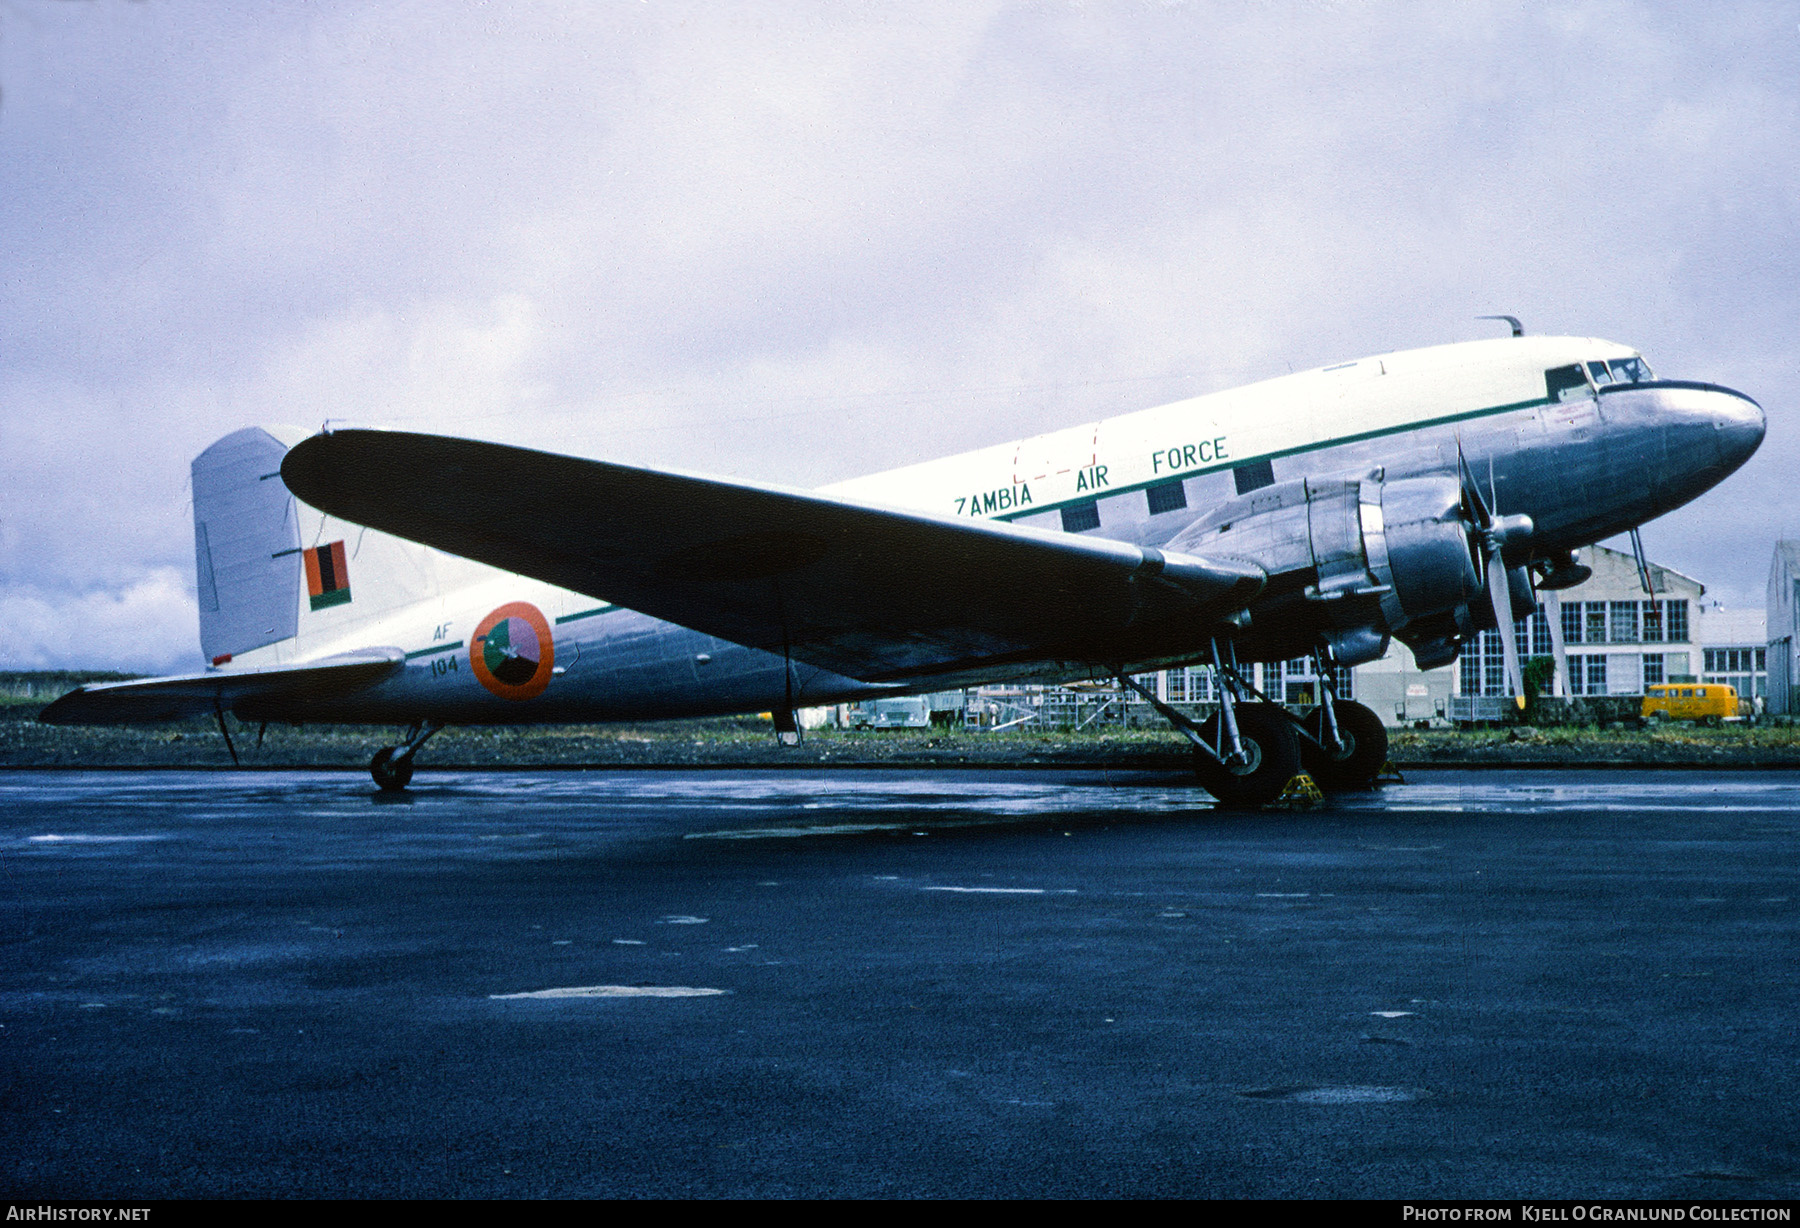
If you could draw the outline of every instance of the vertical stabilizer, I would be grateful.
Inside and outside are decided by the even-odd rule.
[[[303,565],[294,502],[278,474],[287,446],[265,430],[252,427],[229,434],[202,452],[192,463],[197,581],[202,652],[213,663],[294,636],[297,630]]]

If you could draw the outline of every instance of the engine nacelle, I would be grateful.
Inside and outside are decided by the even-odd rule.
[[[1273,485],[1235,499],[1198,521],[1169,543],[1169,549],[1212,558],[1238,558],[1256,563],[1269,574],[1268,596],[1252,607],[1252,624],[1276,643],[1311,643],[1323,636],[1346,665],[1373,659],[1385,651],[1388,634],[1398,635],[1440,665],[1455,659],[1462,641],[1492,620],[1459,481],[1452,474],[1385,480],[1378,471],[1364,479],[1307,479]],[[1511,576],[1515,611],[1524,614],[1532,608],[1528,575],[1519,567]],[[1268,629],[1277,626],[1292,628],[1284,635]]]
[[[1382,614],[1390,632],[1400,632],[1419,619],[1476,605],[1483,594],[1458,480],[1446,475],[1380,482],[1375,516],[1364,516],[1364,535],[1370,574],[1390,591],[1382,595]]]

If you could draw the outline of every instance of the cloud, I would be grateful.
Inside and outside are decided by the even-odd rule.
[[[161,673],[198,669],[197,609],[186,574],[173,568],[156,568],[119,589],[98,589],[76,594],[13,583],[0,588],[0,625],[7,629],[4,646],[0,650],[0,669],[79,668]]]

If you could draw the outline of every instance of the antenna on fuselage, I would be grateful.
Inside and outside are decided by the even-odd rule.
[[[1510,315],[1483,315],[1475,318],[1482,320],[1496,320],[1503,321],[1509,324],[1511,328],[1511,336],[1520,338],[1524,333],[1521,321],[1517,317]]]

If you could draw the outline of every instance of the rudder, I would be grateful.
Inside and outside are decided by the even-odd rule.
[[[202,652],[211,663],[221,664],[236,655],[296,636],[303,562],[294,502],[280,477],[280,464],[289,446],[261,428],[248,427],[221,438],[195,458],[191,467],[195,526],[196,572]]]

